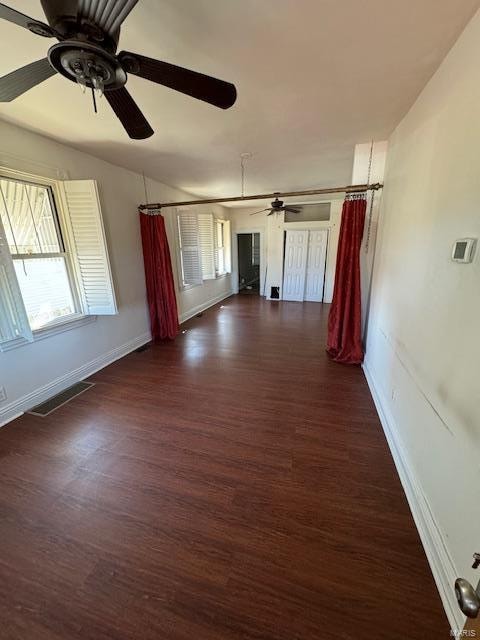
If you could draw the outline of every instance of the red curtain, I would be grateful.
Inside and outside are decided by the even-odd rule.
[[[363,234],[366,210],[366,198],[357,196],[345,199],[343,207],[337,258],[333,299],[328,321],[327,351],[336,362],[347,364],[359,364],[363,362],[364,352],[362,341],[361,299],[360,270],[360,250]]]
[[[169,247],[165,229],[164,218],[160,215],[150,215],[140,212],[140,221],[146,280],[147,296],[150,318],[152,337],[154,341],[175,338],[179,330],[176,299]]]

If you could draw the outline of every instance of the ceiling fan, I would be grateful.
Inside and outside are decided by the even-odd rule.
[[[95,92],[103,94],[130,137],[134,139],[144,139],[153,135],[153,130],[125,87],[129,73],[175,90],[223,109],[228,109],[235,103],[237,94],[233,84],[203,74],[127,51],[116,54],[122,24],[139,0],[40,0],[48,24],[36,20],[0,3],[0,17],[43,37],[54,38],[58,40],[48,51],[47,57],[27,65],[0,78],[0,102],[9,102],[57,73],[91,90],[96,111]]]
[[[270,212],[266,215],[269,216],[274,213],[285,212],[296,213],[300,213],[300,209],[293,207],[288,206],[284,206],[284,202],[280,200],[277,196],[274,201],[271,202],[271,207],[255,212],[249,215],[256,215],[267,211]]]

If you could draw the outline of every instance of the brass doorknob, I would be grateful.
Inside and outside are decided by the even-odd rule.
[[[480,611],[480,593],[466,580],[462,578],[458,578],[455,582],[455,592],[458,603],[461,610],[468,618],[477,618]]]

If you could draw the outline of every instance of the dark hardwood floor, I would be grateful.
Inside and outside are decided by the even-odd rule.
[[[300,640],[336,638],[343,640],[436,640],[449,637],[448,625],[361,369],[330,363],[324,351],[327,308],[315,303],[270,303],[253,296],[236,296],[187,323],[176,341],[131,354],[91,377],[96,386],[46,418],[24,416],[0,430],[0,637],[12,640]]]

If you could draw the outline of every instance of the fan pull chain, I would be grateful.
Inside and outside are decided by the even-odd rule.
[[[242,157],[241,168],[241,189],[242,197],[244,197],[245,193],[245,168],[243,159]]]
[[[249,152],[245,152],[240,154],[241,164],[241,194],[243,198],[245,195],[245,188],[246,166],[246,161],[250,159],[251,158],[253,154]]]
[[[366,239],[365,246],[365,253],[368,255],[371,238],[372,223],[373,213],[373,209],[375,193],[372,190],[371,196],[369,214],[368,218]],[[372,165],[373,159],[373,152],[374,144],[373,139],[371,143],[369,162],[368,171],[367,184],[370,185]]]
[[[365,246],[365,253],[368,253],[371,239],[372,220],[373,216],[373,210],[375,194],[376,193],[372,192],[371,197],[369,214],[367,228],[367,232]]]
[[[93,102],[94,112],[96,114],[98,113],[97,106],[96,98],[95,94],[95,90],[92,86],[91,92],[92,90],[92,98]]]

